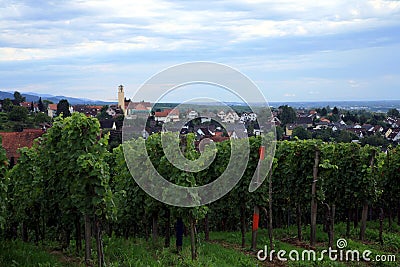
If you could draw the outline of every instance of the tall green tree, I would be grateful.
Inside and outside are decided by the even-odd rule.
[[[15,91],[14,94],[14,99],[16,103],[15,104],[19,105],[20,103],[25,102],[26,98],[27,97],[23,97],[18,91]]]
[[[309,139],[312,137],[311,133],[304,128],[302,127],[297,127],[293,129],[293,134],[292,132],[293,137],[297,137],[302,140]]]
[[[283,105],[285,106],[280,106],[279,108],[281,111],[278,116],[278,117],[281,121],[283,125],[286,125],[288,123],[294,123],[296,119],[296,113],[293,108],[287,105]]]
[[[11,100],[12,99],[7,98],[3,100],[3,104],[2,107],[3,111],[8,112],[10,112],[12,110],[13,104]]]
[[[68,100],[64,99],[61,99],[57,105],[57,109],[56,114],[58,116],[61,114],[63,114],[63,117],[67,117],[71,116],[71,114],[69,108],[70,106]]]
[[[320,115],[323,116],[327,116],[328,112],[328,111],[325,107],[321,109]]]
[[[11,111],[9,113],[9,119],[13,121],[25,121],[27,118],[28,112],[27,108],[20,106],[13,106]]]
[[[41,96],[38,101],[38,108],[40,112],[45,112],[46,110],[46,109],[42,101]]]
[[[46,114],[48,113],[37,112],[39,113],[34,114],[34,122],[38,124],[41,123],[47,123],[51,122],[51,118]]]

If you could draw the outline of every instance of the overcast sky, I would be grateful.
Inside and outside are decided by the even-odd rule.
[[[292,0],[274,1],[270,0],[174,1],[145,0],[137,1],[130,0],[98,1],[88,0],[26,1],[0,0],[0,91],[34,92],[104,100],[116,100],[117,85],[124,84],[127,97],[132,96],[139,86],[153,75],[167,67],[184,62],[197,61],[210,61],[226,64],[240,71],[255,82],[269,101],[340,100],[359,100],[400,99],[400,1],[372,0],[353,1],[349,0],[321,1],[310,0],[306,1]]]

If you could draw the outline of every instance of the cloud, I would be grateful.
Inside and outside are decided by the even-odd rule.
[[[296,95],[292,93],[286,93],[282,96],[287,97],[295,97]]]
[[[357,88],[361,85],[359,83],[353,80],[349,80],[348,83],[350,86],[350,87],[355,88]]]
[[[32,83],[39,88],[41,82],[44,88],[50,88],[53,82],[59,89],[84,88],[82,83],[91,81],[107,95],[105,84],[118,84],[120,80],[128,80],[133,84],[139,84],[151,75],[160,70],[155,67],[195,60],[207,60],[230,64],[266,84],[281,85],[290,92],[295,85],[301,86],[301,91],[296,92],[296,98],[302,95],[313,96],[309,92],[323,91],[320,87],[368,87],[374,77],[393,74],[393,69],[399,69],[400,56],[392,52],[400,49],[400,1],[373,0],[369,1],[303,1],[287,0],[283,1],[261,0],[177,1],[154,0],[142,1],[123,0],[111,1],[81,0],[77,1],[0,1],[0,78],[0,89],[11,86],[13,81],[21,88],[28,88]],[[398,85],[400,77],[382,81],[392,88]],[[282,98],[282,91],[272,96]],[[103,76],[96,76],[96,71]]]

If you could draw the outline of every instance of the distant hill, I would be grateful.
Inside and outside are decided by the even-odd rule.
[[[52,103],[57,103],[62,99],[67,99],[70,104],[73,105],[85,104],[98,105],[108,105],[116,103],[114,102],[109,102],[98,100],[94,100],[83,98],[76,98],[64,96],[57,96],[46,94],[42,94],[31,92],[27,93],[21,93],[26,99],[27,102],[37,102],[41,96],[43,101],[44,100],[48,100],[54,102]],[[11,98],[9,99],[14,99],[13,93],[9,92],[0,91],[0,99]]]

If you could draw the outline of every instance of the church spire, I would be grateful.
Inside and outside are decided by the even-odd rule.
[[[123,112],[124,114],[125,112],[125,102],[124,89],[123,85],[119,85],[118,90],[118,107],[120,107]]]

